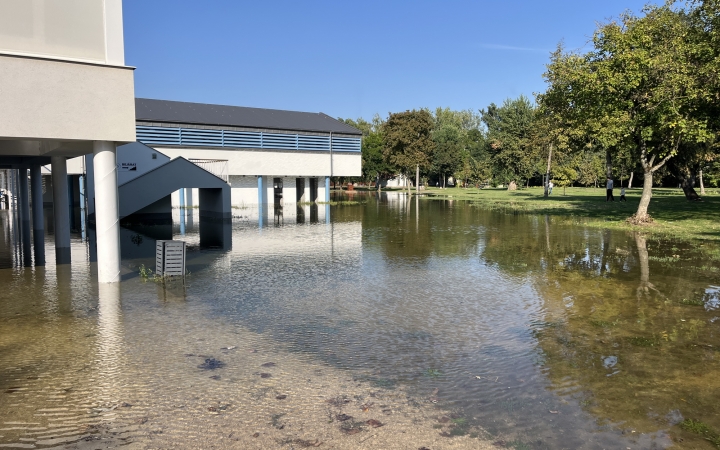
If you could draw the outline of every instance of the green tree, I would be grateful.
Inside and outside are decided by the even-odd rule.
[[[432,134],[435,145],[432,162],[432,170],[441,176],[442,180],[442,188],[446,187],[447,174],[454,174],[462,165],[462,158],[463,144],[460,130],[455,126],[450,124],[446,124]]]
[[[384,157],[383,152],[383,137],[382,135],[383,121],[377,113],[373,118],[372,123],[360,118],[356,120],[350,119],[339,119],[342,121],[362,131],[363,132],[362,151],[362,180],[366,182],[376,182],[376,188],[381,189],[382,183],[393,176],[397,173],[397,168],[389,164]]]
[[[498,181],[505,183],[515,180],[528,180],[535,172],[539,155],[537,146],[532,145],[531,137],[535,115],[534,108],[530,101],[527,97],[521,96],[516,99],[508,99],[499,107],[493,103],[485,110],[480,111],[482,120],[487,129],[487,151],[492,161],[494,176]]]
[[[434,119],[427,110],[413,110],[390,114],[387,120],[382,127],[383,141],[383,154],[386,162],[392,166],[397,167],[402,174],[409,178],[414,174],[417,166],[424,171],[429,170],[432,160],[434,145],[432,138],[432,131],[434,127]],[[408,183],[408,192],[410,192],[410,183]]]
[[[561,46],[552,56],[545,78],[549,86],[547,91],[537,99],[549,110],[566,115],[566,120],[575,124],[586,133],[588,140],[614,152],[625,146],[632,146],[634,156],[644,171],[643,194],[634,218],[639,223],[649,221],[648,208],[652,195],[653,175],[683,148],[683,144],[707,141],[712,136],[703,110],[712,91],[704,88],[707,63],[702,41],[694,37],[686,11],[674,9],[670,3],[662,6],[648,6],[642,18],[626,12],[618,20],[599,26],[593,37],[594,50],[584,55],[564,51]]]
[[[567,161],[567,162],[559,164],[555,171],[553,176],[556,185],[563,188],[563,195],[565,195],[565,188],[573,185],[573,183],[578,179],[578,174],[574,167],[573,161]]]
[[[605,178],[605,164],[604,153],[595,149],[587,149],[581,153],[581,156],[577,163],[577,181],[586,186],[592,185],[597,187],[599,182]]]

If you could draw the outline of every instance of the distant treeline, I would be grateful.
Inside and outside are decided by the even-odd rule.
[[[519,186],[546,185],[549,178],[558,186],[604,186],[607,177],[615,179],[615,186],[642,183],[643,193],[635,218],[640,222],[646,221],[652,186],[660,184],[682,187],[689,200],[698,200],[695,185],[716,187],[720,184],[719,139],[720,125],[720,2],[716,0],[692,0],[688,2],[667,2],[660,6],[647,6],[639,16],[626,12],[614,20],[599,25],[593,37],[593,49],[587,52],[568,51],[561,45],[551,54],[544,77],[548,89],[534,95],[534,102],[524,96],[478,110],[424,109],[393,113],[384,118],[377,115],[370,121],[362,119],[343,121],[363,131],[362,161],[362,182],[378,182],[402,174],[414,180],[417,166],[425,183],[444,185],[450,176],[461,185],[499,185],[515,181]]]

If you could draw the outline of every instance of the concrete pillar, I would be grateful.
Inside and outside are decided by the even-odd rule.
[[[35,165],[30,168],[31,187],[32,209],[33,244],[34,248],[35,262],[36,267],[45,265],[44,232],[43,199],[41,165]]]
[[[57,264],[70,264],[70,223],[68,193],[68,182],[66,161],[66,157],[54,156],[51,159],[53,196],[54,234],[55,239],[56,261]]]
[[[26,268],[32,265],[32,257],[31,252],[32,246],[31,242],[30,223],[29,193],[28,186],[28,171],[24,168],[18,169],[18,204],[20,212],[20,226],[22,245],[23,264]]]
[[[21,222],[24,224],[25,222],[29,223],[30,219],[29,197],[28,182],[28,170],[24,168],[18,170],[19,176],[19,205]]]
[[[325,202],[329,202],[330,200],[330,177],[325,177]]]
[[[304,188],[303,201],[306,202],[312,202],[316,200],[312,198],[311,197],[310,178],[304,178]]]
[[[98,283],[104,283],[120,282],[120,234],[116,159],[116,148],[114,142],[104,141],[95,141],[93,147],[94,190],[95,196],[95,217],[97,238]]]
[[[90,221],[94,220],[95,211],[94,174],[94,168],[93,159],[94,155],[86,155],[85,158],[86,183],[85,185],[86,189],[87,207],[87,216]]]

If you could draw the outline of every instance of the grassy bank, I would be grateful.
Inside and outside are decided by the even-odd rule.
[[[688,202],[680,189],[659,188],[654,190],[649,212],[655,221],[651,226],[638,227],[630,225],[625,220],[636,211],[641,195],[641,189],[627,190],[627,202],[619,202],[619,189],[615,190],[615,202],[605,202],[605,189],[585,188],[567,188],[563,195],[563,188],[555,188],[550,198],[543,198],[543,188],[538,187],[513,191],[502,189],[451,188],[445,189],[430,188],[422,192],[425,199],[447,199],[468,201],[481,208],[516,213],[547,214],[555,216],[566,217],[568,221],[596,227],[632,230],[640,230],[651,234],[680,239],[693,239],[720,240],[720,194],[718,189],[709,189],[701,202]]]

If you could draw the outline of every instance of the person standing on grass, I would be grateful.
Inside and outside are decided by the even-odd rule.
[[[550,195],[552,194],[552,190],[554,185],[553,185],[552,181],[549,181],[548,186],[548,195]]]
[[[626,201],[625,194],[625,187],[621,187],[620,196],[620,201]]]
[[[609,176],[607,179],[607,183],[606,187],[607,189],[606,202],[609,201],[614,201],[613,188],[613,181]]]

